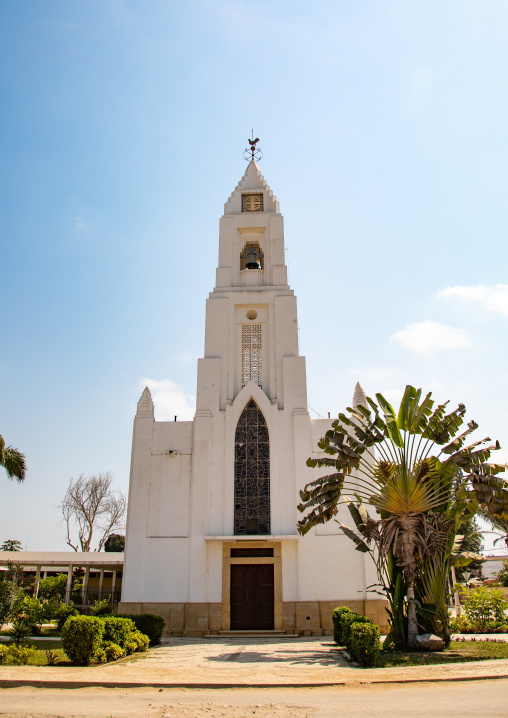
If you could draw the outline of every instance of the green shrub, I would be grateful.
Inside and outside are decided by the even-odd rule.
[[[6,661],[8,650],[7,646],[0,644],[0,665]]]
[[[505,611],[508,607],[508,603],[504,597],[504,593],[502,589],[489,589],[480,585],[480,587],[464,590],[464,610],[466,618],[469,622],[474,632],[481,633],[485,633],[497,630],[503,627],[506,622]]]
[[[108,615],[112,615],[112,607],[111,602],[109,597],[105,598],[95,602],[91,609],[91,614],[97,616]]]
[[[72,603],[67,605],[62,603],[59,608],[56,609],[55,614],[55,618],[57,619],[58,629],[61,631],[68,618],[78,615],[78,612]]]
[[[62,629],[62,640],[63,648],[70,660],[80,665],[88,665],[91,663],[101,662],[105,657],[105,653],[102,645],[105,629],[104,620],[96,617],[84,616],[71,616],[67,620]]]
[[[101,646],[101,647],[97,652],[96,657],[94,663],[99,664],[107,662],[107,657],[106,652],[103,646]]]
[[[7,649],[6,655],[7,661],[15,665],[25,665],[29,663],[30,659],[34,658],[36,654],[36,649],[34,646],[10,645]]]
[[[17,619],[26,621],[31,626],[40,625],[43,620],[43,605],[40,600],[26,595],[16,606],[15,615]]]
[[[104,617],[99,617],[104,627],[104,641],[113,643],[119,645],[124,649],[127,642],[132,640],[132,635],[136,632],[136,627],[133,621],[127,618],[114,616],[108,616]]]
[[[22,643],[31,633],[31,627],[26,620],[21,619],[19,620],[13,620],[11,629],[7,633],[12,639],[15,643]]]
[[[346,614],[352,613],[348,607],[342,606],[334,609],[332,613],[333,629],[333,634],[335,642],[339,645],[343,645],[342,630],[342,617]]]
[[[62,601],[65,597],[67,586],[67,574],[60,573],[56,576],[52,576],[45,579],[41,579],[39,583],[39,595],[53,601]]]
[[[125,650],[117,644],[111,642],[107,642],[104,647],[104,651],[106,656],[107,661],[113,661],[117,660],[121,658],[125,655]]]
[[[132,641],[136,643],[137,648],[134,650],[144,651],[148,650],[149,644],[149,637],[137,630],[132,634]]]
[[[344,645],[349,652],[351,649],[351,628],[354,623],[365,623],[374,625],[371,619],[367,618],[366,616],[360,615],[352,612],[343,614],[342,625],[342,645]]]
[[[165,624],[164,620],[161,616],[154,614],[146,613],[144,614],[118,614],[119,617],[129,618],[134,622],[136,627],[140,632],[148,637],[151,645],[155,645],[159,644]]]
[[[132,639],[132,640],[127,641],[125,645],[125,650],[127,654],[127,655],[131,655],[133,653],[137,650],[138,650],[138,645],[136,641]]]
[[[473,631],[471,624],[467,618],[463,615],[458,616],[458,617],[450,619],[449,626],[450,632],[455,633],[472,633]]]
[[[350,651],[354,659],[363,666],[374,666],[379,653],[380,647],[380,634],[379,627],[369,620],[368,622],[354,622],[350,627],[351,636],[350,639]]]
[[[503,562],[503,568],[499,572],[495,574],[495,578],[499,581],[500,585],[504,587],[508,587],[508,560],[504,559]]]

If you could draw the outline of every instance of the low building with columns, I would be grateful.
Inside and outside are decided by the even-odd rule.
[[[377,578],[370,557],[358,552],[334,521],[315,528],[303,538],[297,532],[299,490],[319,474],[305,466],[308,456],[318,456],[317,443],[331,425],[331,420],[311,419],[308,412],[305,358],[299,355],[296,295],[287,283],[283,220],[277,200],[253,159],[226,203],[219,231],[219,257],[215,287],[207,299],[204,356],[198,360],[196,414],[192,421],[156,422],[151,394],[147,387],[139,400],[134,423],[122,599],[119,610],[127,613],[152,612],[164,616],[167,634],[192,636],[243,631],[323,634],[332,632],[331,612],[336,605],[347,605],[386,626],[385,602],[366,590]],[[350,516],[342,506],[338,518],[348,524]],[[358,384],[354,401],[365,399]]]
[[[72,551],[52,552],[39,552],[23,551],[9,552],[1,551],[0,556],[0,570],[6,570],[8,563],[14,563],[21,566],[26,577],[33,577],[33,596],[38,597],[40,580],[60,574],[67,574],[65,603],[69,603],[71,599],[73,570],[77,568],[83,569],[82,586],[79,597],[74,596],[74,603],[80,603],[86,605],[105,598],[110,598],[113,604],[117,604],[120,597],[122,580],[124,554],[113,552],[76,552]]]

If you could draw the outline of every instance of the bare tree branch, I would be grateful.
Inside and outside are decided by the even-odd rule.
[[[124,529],[127,503],[125,496],[120,491],[116,491],[111,488],[113,477],[110,472],[87,477],[82,474],[76,479],[71,478],[62,503],[57,507],[61,509],[67,532],[67,544],[77,552],[79,546],[84,553],[90,551],[94,536],[98,538],[98,551],[102,550],[104,544],[109,534],[115,530]],[[78,533],[78,543],[71,538],[73,524],[76,528]]]

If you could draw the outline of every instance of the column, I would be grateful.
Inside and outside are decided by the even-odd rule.
[[[68,572],[66,588],[65,603],[69,604],[71,596],[72,582],[72,577],[73,565],[69,563],[68,568]]]
[[[104,568],[100,568],[99,588],[99,600],[103,599],[102,598],[103,589],[104,577]]]
[[[88,588],[90,571],[90,566],[86,566],[85,570],[85,574],[83,582],[82,595],[82,604],[86,606]]]
[[[114,596],[116,588],[117,571],[115,568],[112,573],[111,594],[111,600],[112,606],[114,601]]]
[[[41,565],[37,565],[36,568],[36,572],[34,584],[34,589],[33,594],[34,598],[37,598],[38,596],[40,577],[41,569]]]

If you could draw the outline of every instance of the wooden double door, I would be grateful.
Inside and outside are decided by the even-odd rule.
[[[230,600],[230,630],[274,630],[274,564],[231,564]]]

